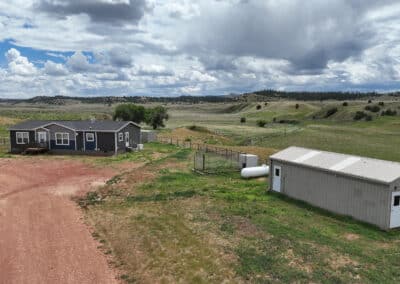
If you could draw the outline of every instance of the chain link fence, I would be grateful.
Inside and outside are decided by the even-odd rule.
[[[0,137],[0,152],[5,152],[9,150],[10,146],[10,139],[7,137]]]
[[[241,152],[235,151],[231,149],[219,146],[196,143],[190,141],[170,138],[162,137],[158,137],[158,142],[168,144],[172,144],[181,147],[185,148],[189,148],[196,151],[194,155],[194,170],[200,172],[211,174],[225,173],[230,172],[235,172],[239,171],[241,167],[240,162],[240,154],[244,154]]]
[[[233,156],[229,157],[230,156],[220,155],[213,152],[196,151],[194,155],[194,170],[200,172],[208,174],[220,174],[227,173],[236,172],[240,170],[240,164],[238,160]]]

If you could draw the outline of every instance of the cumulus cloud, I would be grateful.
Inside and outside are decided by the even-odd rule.
[[[35,74],[37,71],[35,67],[27,58],[28,57],[21,56],[20,52],[14,48],[12,48],[7,51],[5,55],[7,59],[8,63],[8,67],[10,71],[14,74],[18,75],[27,76]]]
[[[67,75],[68,73],[68,71],[63,64],[58,64],[51,61],[46,61],[46,62],[44,65],[44,71],[47,75],[60,76]]]
[[[88,71],[92,69],[91,65],[88,60],[87,58],[82,52],[78,51],[77,51],[67,60],[67,64],[71,70],[78,72],[84,72]]]

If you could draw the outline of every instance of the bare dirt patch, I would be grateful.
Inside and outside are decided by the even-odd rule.
[[[81,212],[70,198],[74,195],[83,193],[112,177],[115,173],[106,169],[96,169],[81,162],[65,159],[21,158],[17,159],[4,159],[0,161],[0,283],[115,283],[115,272],[110,269],[104,255],[97,249],[98,243],[91,237],[89,229],[83,222]]]
[[[345,234],[345,236],[344,236],[346,240],[352,241],[357,240],[361,237],[360,236],[356,234],[348,233],[349,234]]]

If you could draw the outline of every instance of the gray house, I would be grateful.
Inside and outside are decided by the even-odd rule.
[[[39,148],[48,150],[55,153],[88,154],[117,154],[125,151],[130,147],[135,147],[140,141],[140,126],[133,122],[121,121],[98,120],[72,121],[48,121],[28,120],[15,125],[9,128],[11,149],[11,153],[21,153],[25,151],[29,148]]]
[[[270,157],[270,190],[284,194],[295,199],[301,200],[313,205],[330,211],[339,214],[350,216],[354,218],[377,226],[385,230],[393,228],[400,227],[400,163],[321,151],[296,147],[290,147]]]

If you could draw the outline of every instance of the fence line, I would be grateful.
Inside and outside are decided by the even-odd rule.
[[[0,137],[0,145],[9,145],[9,141],[10,142],[8,137]]]
[[[158,142],[166,144],[170,144],[185,148],[189,148],[190,149],[207,153],[213,153],[219,155],[228,159],[234,160],[239,162],[240,156],[240,154],[245,154],[243,153],[245,152],[235,151],[231,149],[219,146],[215,146],[206,144],[199,143],[195,143],[191,141],[176,139],[164,137],[157,137]]]

